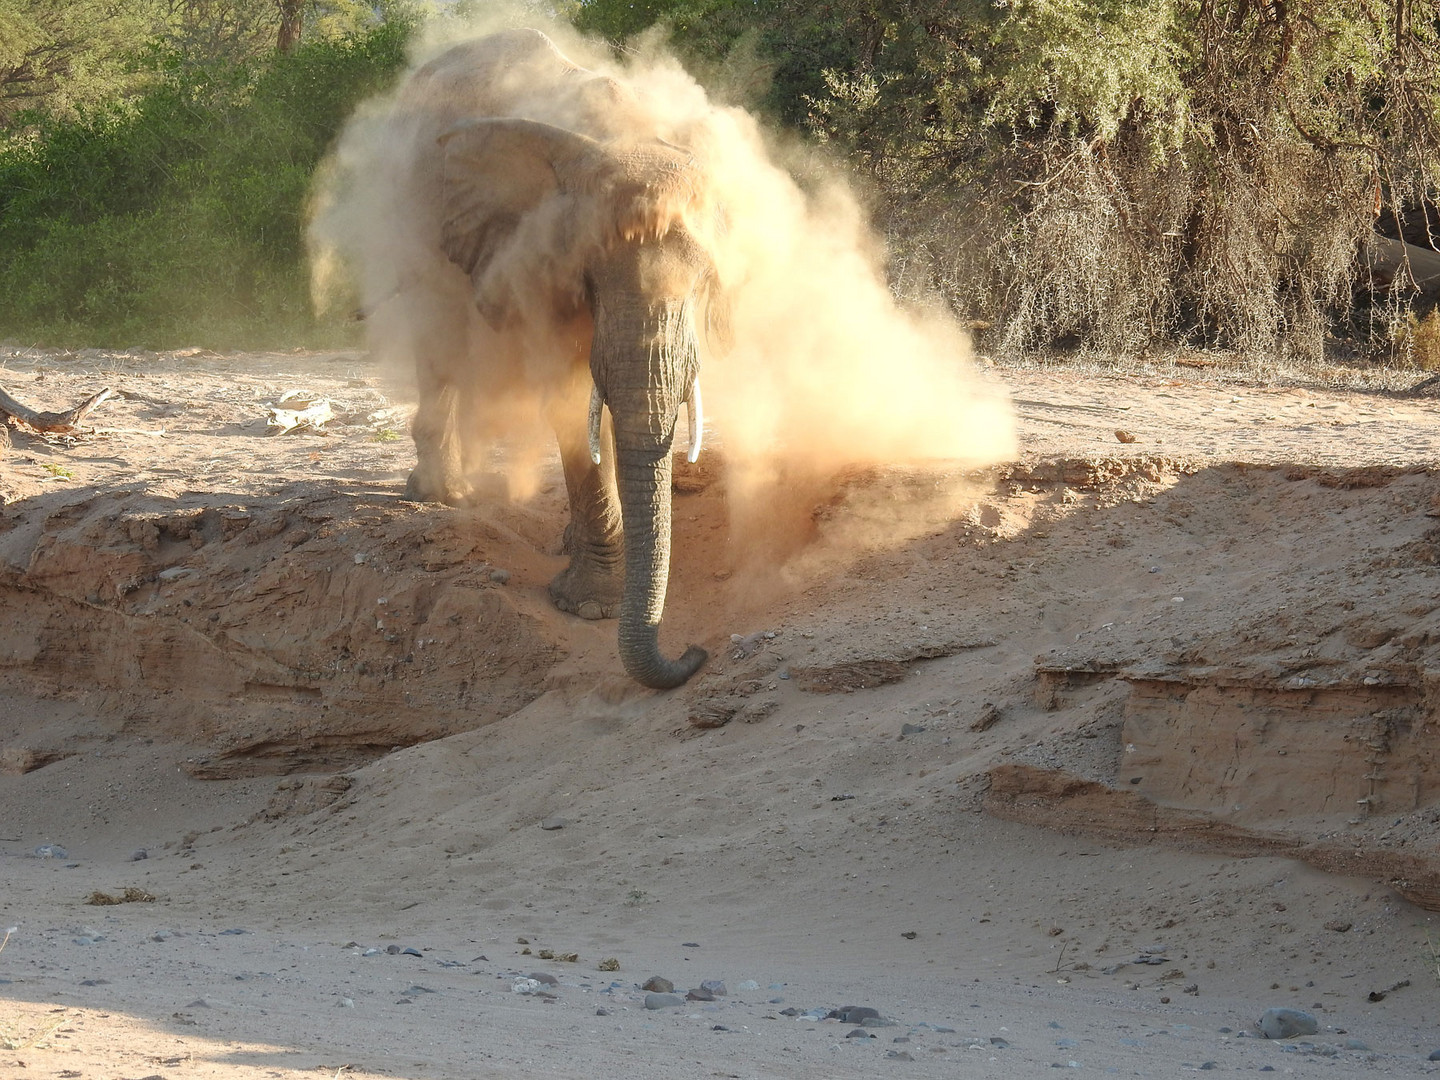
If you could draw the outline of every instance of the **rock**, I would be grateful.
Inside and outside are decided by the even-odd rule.
[[[1002,718],[1000,710],[994,703],[986,702],[982,706],[979,713],[969,726],[970,730],[974,732],[982,732],[987,730]]]
[[[999,1049],[1004,1049],[1009,1048],[1011,1044],[1004,1037],[993,1036],[988,1039],[991,1045]]]
[[[601,960],[597,965],[597,970],[604,972],[611,972],[618,971],[620,967],[618,958],[611,957]]]
[[[787,1007],[787,1008],[780,1010],[780,1015],[789,1016],[796,1016],[800,1015],[799,1010],[793,1007]]]
[[[847,1033],[846,1039],[858,1038],[871,1039],[878,1037],[860,1028],[856,1028]]]
[[[721,980],[705,980],[700,983],[700,989],[704,990],[718,997],[727,995],[727,989],[725,983]]]
[[[1336,919],[1328,921],[1323,924],[1324,929],[1339,933],[1344,933],[1349,931],[1352,927],[1353,923],[1348,920]]]
[[[539,824],[542,830],[550,831],[554,831],[562,829],[571,823],[564,818],[553,816],[542,820]]]
[[[890,1050],[886,1052],[886,1058],[895,1060],[908,1061],[914,1060],[912,1056],[907,1051],[901,1050]]]
[[[1114,433],[1116,440],[1124,444],[1131,444],[1137,442],[1137,436],[1123,429],[1115,429]]]
[[[685,1003],[684,998],[677,994],[668,992],[653,992],[645,994],[644,1007],[648,1010],[659,1010],[671,1007],[683,1006]]]
[[[904,723],[901,729],[901,737],[920,734],[927,730],[924,726],[911,723]]]
[[[344,1008],[355,1008],[355,1003],[353,999],[349,997],[342,997],[337,1003],[337,1007]]]
[[[502,585],[507,584],[510,579],[511,575],[509,571],[501,568],[491,569],[489,576],[492,582]]]
[[[657,993],[673,993],[674,989],[673,983],[669,980],[657,975],[649,978],[646,982],[642,984],[642,989]]]
[[[1345,1041],[1344,1046],[1345,1050],[1358,1051],[1369,1051],[1370,1048],[1363,1040],[1352,1038]]]
[[[46,858],[67,859],[69,856],[67,850],[60,845],[50,844],[37,846],[34,850],[34,855],[39,858]]]
[[[130,861],[140,861],[148,859],[148,850],[141,848],[131,853],[130,857]]]
[[[595,1016],[606,1016],[610,1015],[609,1011],[603,1007],[598,1007],[595,1011]]]
[[[555,976],[542,972],[531,972],[528,977],[540,984],[551,986],[558,986],[558,980]]]
[[[1287,1039],[1305,1035],[1315,1035],[1318,1031],[1318,1022],[1313,1016],[1302,1011],[1286,1008],[1270,1008],[1259,1018],[1258,1025],[1260,1032],[1268,1039]]]
[[[702,988],[696,988],[688,991],[685,996],[686,1001],[697,1001],[710,1002],[716,999],[714,994],[709,991]]]
[[[758,982],[751,980],[746,980],[739,983],[736,988],[738,992],[752,992],[760,989]]]
[[[844,1023],[851,1024],[859,1024],[868,1018],[880,1018],[879,1010],[870,1007],[851,1005],[846,1005],[830,1013],[831,1018],[837,1019]]]

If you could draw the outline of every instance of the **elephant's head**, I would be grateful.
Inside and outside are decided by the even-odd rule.
[[[690,404],[692,440],[697,438],[699,331],[716,290],[713,265],[698,234],[709,214],[704,174],[689,152],[657,139],[636,143],[601,143],[579,134],[532,121],[493,118],[468,124],[442,136],[443,159],[441,243],[448,257],[470,275],[480,312],[496,327],[511,321],[562,320],[586,308],[594,320],[590,364],[594,388],[590,413],[592,454],[598,454],[600,408],[609,406],[614,430],[617,480],[625,535],[625,589],[620,611],[619,648],[626,671],[646,686],[666,688],[683,684],[707,658],[695,645],[673,662],[659,652],[658,633],[669,571],[671,511],[671,452],[680,408]]]

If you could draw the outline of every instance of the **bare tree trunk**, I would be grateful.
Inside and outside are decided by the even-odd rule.
[[[302,25],[302,7],[305,0],[276,0],[279,10],[280,19],[277,40],[277,51],[282,54],[289,54],[299,42]]]

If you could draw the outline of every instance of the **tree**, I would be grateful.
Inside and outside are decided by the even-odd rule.
[[[997,323],[995,342],[1014,349],[1079,344],[1134,352],[1154,341],[1181,341],[1318,357],[1329,332],[1347,318],[1376,215],[1423,203],[1440,185],[1440,21],[1426,0],[882,0],[675,0],[661,5],[681,49],[724,50],[713,28],[740,24],[730,43],[749,37],[775,65],[767,109],[833,147],[877,187],[876,220],[890,237],[895,283],[900,291],[940,293],[960,312]],[[591,0],[581,8],[585,19],[624,10],[639,18],[640,5]],[[701,9],[732,21],[696,20]]]

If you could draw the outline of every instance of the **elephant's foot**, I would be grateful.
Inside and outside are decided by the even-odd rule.
[[[405,490],[405,499],[418,502],[438,502],[453,506],[467,505],[474,500],[475,489],[469,482],[458,476],[444,476],[417,467],[410,473]]]
[[[558,574],[549,585],[549,595],[557,608],[585,619],[596,620],[617,617],[620,609],[624,583],[623,564],[616,560],[613,565],[576,555],[567,567]]]

